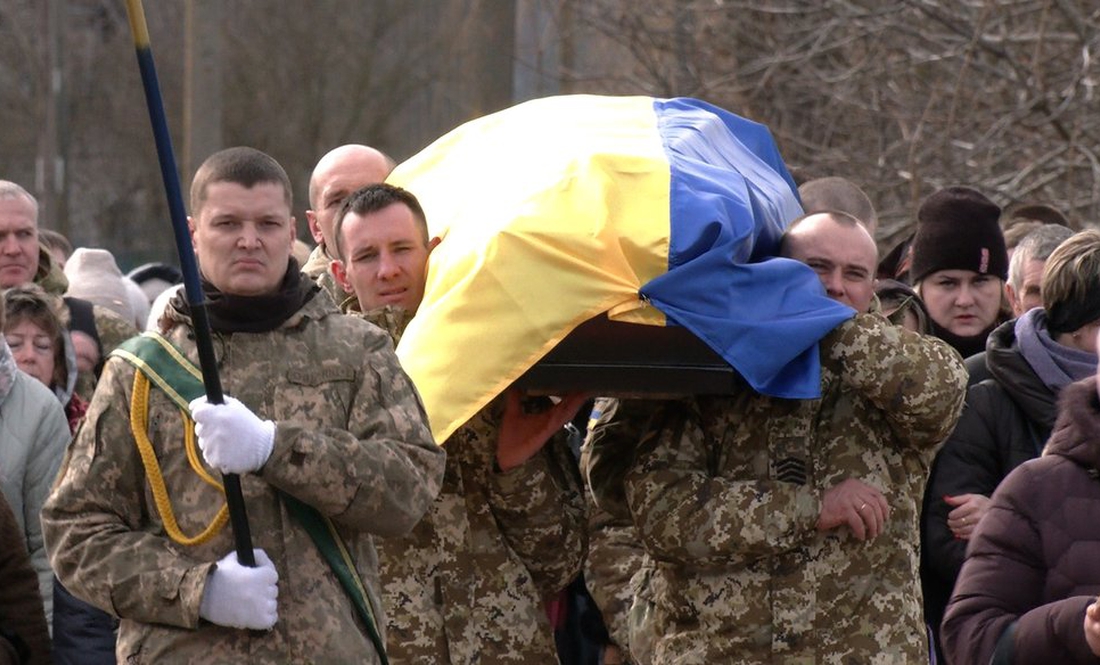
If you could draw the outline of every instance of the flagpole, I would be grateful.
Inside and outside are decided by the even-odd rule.
[[[126,6],[154,137],[185,287],[185,295],[189,305],[206,396],[209,402],[217,404],[224,401],[210,329],[206,303],[201,286],[198,268],[192,247],[171,140],[169,133],[141,0],[126,0]],[[239,476],[235,474],[224,474],[223,481],[238,560],[244,566],[255,567],[250,531]]]

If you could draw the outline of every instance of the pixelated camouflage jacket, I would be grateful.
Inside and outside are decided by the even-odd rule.
[[[110,309],[93,304],[92,312],[103,358],[125,341],[139,332],[134,323],[129,321]],[[68,280],[61,268],[55,263],[48,251],[43,248],[40,251],[39,265],[34,280],[47,294],[59,299],[63,297],[68,288]],[[96,377],[92,374],[85,372],[78,375],[75,393],[87,402],[91,399],[96,383]],[[61,323],[69,328],[69,311],[66,306],[59,309],[65,318]]]
[[[353,293],[346,292],[336,280],[330,269],[331,260],[325,252],[323,245],[317,245],[312,249],[307,261],[300,270],[319,285],[322,289],[340,309],[346,313],[357,312],[359,308],[357,299]]]
[[[409,532],[428,508],[442,482],[445,454],[432,440],[420,398],[398,363],[389,338],[364,322],[340,315],[324,297],[314,297],[272,333],[214,334],[214,345],[224,390],[277,426],[272,455],[258,473],[240,477],[255,547],[265,549],[279,572],[278,622],[270,632],[235,630],[199,621],[199,605],[207,576],[215,562],[234,548],[230,528],[221,529],[209,542],[185,547],[168,538],[129,426],[134,368],[120,358],[110,359],[58,483],[42,514],[47,545],[55,572],[74,594],[122,618],[116,653],[122,662],[227,663],[261,662],[370,663],[378,659],[350,601],[306,532],[288,512],[277,490],[292,495],[331,519],[349,548],[375,609],[381,609],[375,549],[370,535],[394,536]],[[225,502],[221,491],[201,481],[186,459],[180,410],[156,387],[150,393],[148,434],[157,455],[179,527],[188,537],[202,532]],[[196,363],[190,323],[170,307],[168,338]]]
[[[407,537],[381,539],[379,546],[383,595],[388,614],[387,649],[391,663],[441,664],[558,663],[553,635],[544,607],[544,599],[567,585],[580,572],[586,553],[585,509],[576,465],[564,437],[554,437],[539,454],[520,466],[503,473],[494,470],[496,442],[503,409],[499,399],[483,409],[446,441],[447,465],[443,488],[426,516]],[[386,306],[363,316],[399,337],[410,317]]]
[[[634,458],[634,451],[650,418],[662,403],[656,401],[598,398],[593,408],[581,454],[581,469],[588,501],[589,551],[584,570],[586,586],[600,610],[612,641],[633,656],[634,663],[644,660],[631,643],[631,611],[635,596],[632,581],[636,575],[652,566],[633,524],[623,485],[623,478]]]
[[[626,497],[643,544],[657,566],[649,588],[654,601],[654,662],[831,663],[915,663],[928,661],[918,574],[918,513],[923,485],[936,447],[951,430],[960,414],[967,376],[958,354],[943,342],[893,326],[877,315],[863,314],[839,326],[822,341],[822,399],[804,401],[769,398],[747,390],[731,396],[697,398],[669,404],[656,415],[639,445],[637,462],[625,476]],[[848,477],[856,477],[882,491],[893,511],[883,534],[871,542],[859,542],[844,528],[820,535],[815,528],[822,492]]]

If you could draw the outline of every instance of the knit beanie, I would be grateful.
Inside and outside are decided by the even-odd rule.
[[[973,271],[1006,279],[1009,264],[1003,233],[998,223],[1000,208],[981,193],[967,187],[949,187],[931,194],[922,204],[918,212],[918,223],[911,250],[912,254],[910,277],[914,285],[932,272],[952,269]]]
[[[77,248],[65,265],[64,272],[69,282],[69,286],[66,295],[82,299],[113,311],[129,322],[134,322],[135,318],[128,292],[123,282],[122,275],[111,252],[101,249]]]
[[[171,286],[181,283],[183,279],[181,271],[173,265],[156,262],[141,265],[127,273],[126,277],[136,283],[144,293],[148,303],[152,303],[160,293]]]

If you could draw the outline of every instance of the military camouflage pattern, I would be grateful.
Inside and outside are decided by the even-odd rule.
[[[358,302],[353,293],[346,292],[341,285],[337,282],[330,269],[331,260],[324,250],[323,244],[313,248],[306,263],[300,270],[322,287],[322,291],[330,297],[333,303],[337,304],[343,312],[358,311]]]
[[[357,310],[358,302],[353,296],[341,306],[342,312],[357,315],[389,334],[395,346],[399,343],[400,339],[412,316],[404,307],[389,305],[374,309],[366,313],[362,313]],[[355,309],[351,306],[354,301]]]
[[[129,425],[133,367],[119,358],[110,358],[57,485],[42,514],[50,563],[71,592],[122,619],[117,647],[120,663],[246,663],[250,662],[373,663],[379,660],[350,602],[308,535],[287,511],[275,489],[289,493],[331,518],[347,544],[382,623],[376,556],[371,534],[393,537],[409,532],[432,502],[442,481],[445,453],[433,442],[419,397],[399,365],[388,337],[364,322],[340,315],[326,298],[314,297],[278,329],[268,333],[214,334],[214,344],[224,390],[277,426],[272,455],[259,473],[240,477],[255,547],[265,549],[279,572],[278,622],[270,632],[236,630],[200,622],[198,611],[205,582],[213,564],[235,547],[228,527],[204,545],[183,546],[169,540],[153,499]],[[222,493],[201,481],[185,460],[180,411],[160,390],[151,390],[149,431],[182,532],[195,536],[210,522],[224,501]],[[196,361],[189,322],[170,307],[170,340]]]
[[[633,524],[623,524],[595,505],[590,505],[589,536],[589,553],[584,569],[586,586],[601,612],[612,642],[623,651],[632,653],[632,662],[640,662],[637,656],[633,656],[633,645],[630,639],[630,617],[634,596],[631,580],[638,571],[649,563]]]
[[[123,342],[140,333],[134,323],[128,321],[112,310],[98,305],[93,305],[93,315],[104,359]],[[85,372],[79,374],[75,392],[86,401],[90,401],[96,385],[96,376],[92,373]]]
[[[389,617],[387,646],[392,663],[488,664],[507,663],[558,663],[552,633],[544,607],[544,599],[567,585],[580,572],[586,552],[585,512],[574,462],[563,437],[555,437],[542,452],[518,468],[502,473],[494,470],[496,439],[502,408],[494,402],[446,441],[447,469],[442,490],[426,516],[409,537],[381,540],[380,556],[383,591]]]
[[[581,467],[589,502],[589,553],[584,569],[586,586],[600,610],[612,641],[636,663],[646,662],[640,649],[630,641],[631,630],[637,635],[646,631],[646,625],[631,626],[632,607],[636,600],[631,578],[651,566],[633,524],[623,485],[623,478],[634,462],[634,452],[649,419],[661,403],[643,400],[622,401],[612,398],[598,398],[595,403],[581,455]],[[639,608],[636,619],[640,620],[648,616]]]
[[[928,657],[918,573],[918,510],[929,463],[939,442],[950,432],[960,414],[967,376],[958,354],[940,340],[912,333],[867,313],[842,324],[821,342],[823,398],[803,401],[770,398],[746,390],[730,396],[702,397],[666,403],[653,417],[638,445],[637,462],[624,477],[625,492],[638,532],[656,567],[646,592],[653,596],[654,663],[927,663]],[[822,493],[846,477],[855,477],[882,490],[893,512],[882,536],[861,544],[844,528],[820,535],[815,528]]]
[[[569,584],[581,570],[587,549],[586,517],[580,478],[564,435],[553,437],[539,454],[508,473],[495,470],[496,442],[504,407],[499,399],[474,416],[446,442],[447,458],[443,487],[429,511],[409,536],[379,540],[380,572],[388,617],[387,648],[390,663],[494,665],[498,663],[553,664],[558,662],[553,633],[544,608],[544,600]],[[411,318],[402,308],[384,307],[360,315],[398,338]]]

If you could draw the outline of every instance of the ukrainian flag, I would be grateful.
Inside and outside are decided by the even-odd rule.
[[[441,442],[524,373],[577,326],[602,312],[619,321],[686,327],[728,361],[757,391],[782,398],[812,398],[820,395],[817,340],[855,312],[828,298],[813,271],[798,262],[775,258],[783,229],[802,212],[793,183],[767,128],[697,100],[576,95],[537,99],[459,126],[398,167],[388,180],[413,192],[424,206],[431,234],[442,239],[431,255],[424,300],[397,347],[398,357],[422,394],[436,440]]]

